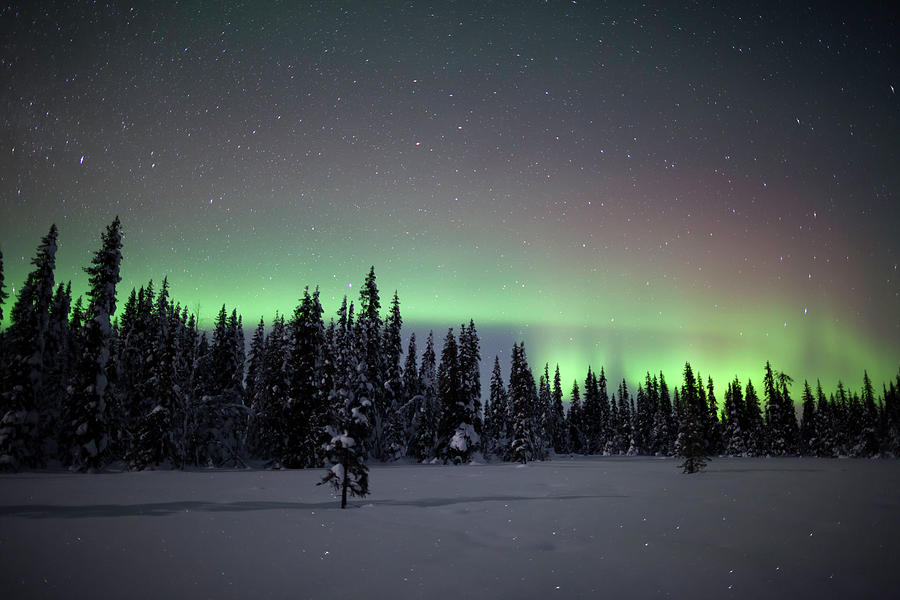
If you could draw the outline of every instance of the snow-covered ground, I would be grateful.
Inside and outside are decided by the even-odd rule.
[[[900,575],[895,564],[900,551],[900,460],[715,459],[701,475],[682,475],[671,458],[560,458],[530,465],[494,464],[479,466],[381,465],[371,468],[372,495],[341,511],[327,486],[314,486],[323,471],[167,471],[86,475],[55,473],[0,474],[0,589],[4,598],[425,598],[612,598],[635,597],[710,598],[812,598],[889,597],[900,588]]]

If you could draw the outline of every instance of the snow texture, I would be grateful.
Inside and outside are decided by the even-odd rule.
[[[888,598],[897,585],[895,559],[900,549],[900,461],[777,458],[715,459],[700,475],[682,476],[674,459],[635,457],[558,459],[552,461],[478,466],[378,465],[371,468],[372,494],[342,511],[327,486],[316,486],[321,470],[153,471],[85,475],[60,472],[34,472],[3,476],[0,498],[0,588],[6,598],[258,598],[648,598]]]

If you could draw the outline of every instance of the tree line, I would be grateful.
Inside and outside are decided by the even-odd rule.
[[[241,314],[221,306],[211,332],[201,331],[194,314],[170,296],[167,278],[132,290],[115,319],[122,243],[119,218],[107,227],[87,271],[90,286],[86,298],[72,299],[71,285],[53,281],[58,231],[53,225],[36,250],[31,271],[12,302],[9,327],[0,334],[0,465],[10,469],[41,468],[54,459],[75,470],[96,470],[116,461],[133,468],[245,465],[250,458],[277,468],[330,467],[324,478],[343,494],[366,493],[366,460],[412,460],[465,463],[481,457],[512,461],[544,460],[554,453],[673,456],[758,455],[866,456],[897,455],[900,450],[900,375],[877,395],[866,372],[859,393],[840,384],[827,398],[820,385],[803,384],[798,418],[790,377],[765,364],[760,396],[752,382],[729,381],[720,404],[713,383],[685,364],[681,386],[670,389],[663,374],[648,374],[632,393],[625,379],[611,391],[604,370],[592,371],[564,397],[558,366],[551,377],[548,363],[536,380],[522,344],[514,344],[507,385],[496,356],[486,404],[482,408],[479,337],[473,321],[447,331],[438,357],[432,332],[427,335],[421,356],[413,333],[404,352],[399,298],[396,292],[383,315],[374,269],[369,271],[356,303],[345,298],[336,314],[326,321],[318,290],[306,288],[291,315],[275,314],[268,325],[260,318],[247,345]],[[0,253],[0,319],[7,300]]]

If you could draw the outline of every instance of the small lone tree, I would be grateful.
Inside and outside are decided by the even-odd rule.
[[[357,361],[353,341],[346,331],[339,333],[340,339],[337,360],[340,371],[331,398],[335,411],[332,425],[327,428],[330,441],[325,448],[330,466],[319,485],[330,483],[335,491],[341,493],[341,508],[346,508],[348,491],[352,496],[363,497],[368,494],[368,468],[365,461],[367,455],[365,443],[371,434],[372,426],[372,400],[373,386],[366,377],[367,368],[365,361]]]

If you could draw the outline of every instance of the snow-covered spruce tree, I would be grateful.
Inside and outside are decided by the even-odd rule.
[[[102,246],[94,255],[91,266],[84,269],[89,276],[89,302],[83,327],[81,355],[78,362],[72,394],[68,399],[63,421],[65,448],[67,452],[66,461],[73,469],[90,471],[102,468],[109,459],[108,447],[110,436],[108,420],[108,402],[113,397],[109,384],[110,341],[112,336],[111,317],[116,307],[116,286],[120,280],[122,237],[120,220],[117,216],[101,236]]]
[[[660,370],[658,383],[659,395],[659,407],[654,424],[654,435],[658,449],[657,454],[666,456],[670,456],[674,454],[674,443],[677,432],[677,422],[674,418],[675,413],[675,409],[672,404],[668,386],[663,373]]]
[[[265,325],[264,318],[261,316],[259,321],[251,339],[247,360],[247,372],[245,376],[245,392],[248,403],[252,405],[253,399],[257,396],[262,385],[265,362]]]
[[[796,425],[792,403],[783,393],[786,389],[785,377],[789,382],[790,378],[782,373],[779,378],[784,383],[779,384],[768,360],[765,369],[764,381],[765,407],[765,418],[769,444],[768,449],[773,456],[783,456],[793,452],[793,443],[791,427],[791,420]]]
[[[726,390],[724,402],[723,433],[724,452],[731,456],[743,456],[746,450],[746,437],[744,431],[745,423],[743,395],[739,380],[737,377],[729,384]]]
[[[804,389],[802,397],[802,410],[800,428],[800,442],[799,451],[802,456],[815,456],[815,450],[817,445],[816,434],[816,425],[815,402],[812,392],[809,386],[808,381],[804,380]]]
[[[177,328],[179,323],[175,315],[174,306],[169,299],[167,278],[164,278],[153,312],[153,332],[149,349],[143,351],[150,356],[150,378],[146,385],[152,402],[152,408],[140,417],[128,459],[130,467],[139,470],[164,464],[183,465],[183,457],[175,441],[176,424],[179,420],[177,414],[181,403],[178,394],[180,390],[175,381],[175,361]]]
[[[143,418],[156,406],[152,388],[154,355],[151,349],[159,345],[159,323],[155,316],[155,292],[152,280],[135,294],[134,287],[124,306],[120,322],[117,367],[117,410],[110,412],[111,429],[115,438],[110,441],[117,454],[127,456],[131,454]],[[167,289],[161,295],[167,295]]]
[[[426,346],[422,356],[419,372],[419,377],[422,397],[414,417],[414,433],[412,456],[419,461],[431,460],[436,457],[435,453],[439,415],[436,363],[436,356],[434,348],[433,333],[430,331],[426,340]]]
[[[460,448],[465,447],[466,463],[472,455],[481,450],[481,437],[483,430],[483,419],[481,397],[480,365],[481,359],[479,338],[473,321],[470,320],[467,328],[464,324],[460,326],[459,348],[460,390],[461,411],[463,415],[462,421],[458,424],[454,437],[456,446]]]
[[[545,460],[548,456],[548,441],[544,435],[544,430],[542,424],[542,416],[544,413],[542,409],[538,388],[532,370],[525,360],[526,375],[523,379],[527,390],[526,395],[528,399],[526,403],[529,408],[529,430],[531,434],[530,446],[532,455],[532,460]]]
[[[508,441],[507,407],[508,403],[506,389],[503,379],[498,356],[496,355],[490,381],[489,399],[485,413],[483,448],[484,454],[503,458],[507,455]]]
[[[463,418],[458,352],[458,346],[451,327],[445,337],[437,372],[438,405],[439,409],[437,437],[437,454],[444,462],[451,461],[457,464],[463,461],[460,453],[452,445],[458,424],[462,422]]]
[[[632,436],[632,417],[630,407],[630,398],[624,377],[618,389],[618,401],[616,411],[617,420],[615,425],[616,447],[617,454],[627,454],[629,449]]]
[[[175,396],[177,403],[171,420],[172,426],[172,438],[178,462],[176,466],[183,469],[188,460],[190,447],[189,438],[189,427],[191,420],[191,380],[196,353],[198,335],[196,327],[196,317],[188,312],[186,308],[181,308],[179,316],[174,319],[174,336],[173,381]]]
[[[528,365],[523,343],[513,345],[508,395],[513,410],[512,419],[512,437],[509,454],[510,460],[525,464],[530,459],[534,458],[533,437],[533,408],[531,404],[536,398],[536,394],[532,391],[534,387],[534,380]]]
[[[382,348],[380,353],[381,371],[383,382],[382,388],[384,413],[383,418],[383,439],[382,444],[384,460],[395,460],[403,455],[405,448],[404,434],[406,417],[404,410],[404,380],[401,366],[402,346],[402,318],[400,312],[400,303],[398,295],[395,290],[388,315],[385,321],[381,342]]]
[[[40,415],[44,397],[44,381],[48,371],[47,340],[54,289],[54,275],[58,233],[55,223],[43,238],[31,263],[34,267],[27,277],[11,310],[11,323],[4,337],[5,345],[2,386],[0,386],[0,468],[18,469],[24,466],[35,467],[43,464]]]
[[[580,391],[577,380],[574,380],[570,396],[570,403],[566,418],[566,424],[568,431],[569,451],[576,454],[586,454],[583,417],[583,410],[580,397]]]
[[[207,353],[198,360],[198,368],[201,372],[200,378],[195,378],[199,385],[192,408],[193,416],[193,460],[203,466],[243,465],[244,439],[248,411],[243,401],[244,341],[241,322],[234,309],[229,316],[223,304],[216,319],[212,344]]]
[[[71,281],[65,285],[60,283],[57,287],[50,309],[50,316],[45,347],[46,361],[46,373],[43,386],[43,400],[37,408],[40,416],[39,427],[39,437],[42,442],[42,456],[53,456],[57,453],[55,445],[59,429],[59,421],[62,409],[73,374],[73,369],[77,359],[77,346],[69,325],[69,317],[71,310]]]
[[[369,493],[368,481],[367,452],[363,442],[371,436],[372,422],[372,404],[369,398],[375,387],[366,379],[367,366],[359,359],[366,346],[355,341],[352,333],[352,317],[341,315],[342,322],[336,336],[334,353],[335,367],[334,388],[329,399],[333,408],[332,421],[327,430],[330,440],[325,449],[330,467],[319,484],[330,483],[335,491],[341,495],[341,509],[346,507],[348,495],[363,497]]]
[[[367,365],[366,379],[374,387],[369,399],[372,404],[372,425],[370,439],[366,441],[367,448],[371,456],[378,460],[385,460],[387,456],[385,445],[385,429],[388,418],[389,406],[387,406],[384,391],[384,367],[381,354],[383,323],[380,314],[381,305],[374,270],[372,266],[360,290],[359,303],[359,313],[355,324],[357,343],[360,347],[360,361]]]
[[[552,449],[552,401],[549,377],[549,363],[545,363],[545,368],[539,379],[537,398],[537,403],[535,413],[535,430],[537,433],[535,446],[542,448],[542,454],[549,454],[549,450]]]
[[[847,392],[841,380],[838,380],[836,389],[830,401],[830,406],[833,440],[833,451],[835,456],[846,456],[850,454],[850,440],[852,436],[853,425],[851,421],[853,419],[853,415],[850,409],[850,402]]]
[[[640,430],[639,434],[641,453],[648,455],[654,455],[656,450],[653,435],[654,418],[659,399],[658,398],[658,384],[648,371],[646,374],[643,390],[644,396],[643,409],[640,401],[637,405],[637,423]]]
[[[595,454],[601,452],[605,446],[605,427],[604,412],[602,407],[596,378],[589,365],[584,385],[584,390],[582,419],[585,442],[584,454]]]
[[[415,456],[416,420],[416,415],[423,401],[421,381],[419,377],[418,356],[415,332],[410,334],[402,375],[403,381],[402,399],[399,414],[402,426],[403,455],[411,457]]]
[[[267,458],[260,455],[260,423],[257,410],[264,387],[265,359],[265,326],[264,319],[262,316],[252,336],[247,360],[248,364],[245,380],[245,390],[247,403],[250,408],[250,414],[248,426],[247,441],[248,453],[255,458]]]
[[[606,442],[603,448],[603,455],[608,456],[614,455],[619,453],[619,445],[621,440],[618,439],[618,426],[619,420],[616,393],[614,392],[609,402],[605,431],[605,436]]]
[[[600,376],[595,378],[596,391],[600,412],[598,450],[601,452],[606,448],[610,435],[610,423],[612,418],[611,411],[611,400],[607,391],[607,380],[604,367],[601,366]]]
[[[744,431],[745,435],[745,443],[746,453],[750,456],[764,456],[767,452],[767,437],[759,403],[759,399],[751,380],[748,379],[744,392],[744,410],[746,427]]]
[[[674,423],[673,431],[674,437],[672,444],[672,454],[676,456],[680,456],[681,444],[681,440],[678,434],[680,429],[681,414],[684,412],[679,390],[676,386],[674,390],[672,406],[672,413],[670,418],[670,422]]]
[[[858,443],[859,451],[859,455],[867,457],[872,457],[876,456],[880,453],[879,442],[879,421],[878,410],[875,403],[874,393],[871,381],[866,370],[864,372],[863,386],[862,393],[862,423],[861,432]]]
[[[679,443],[679,457],[684,459],[681,465],[684,473],[695,473],[705,467],[707,459],[704,446],[701,412],[708,408],[702,405],[691,366],[686,362],[684,373],[684,383],[682,388],[678,439]]]
[[[558,363],[556,366],[551,394],[551,426],[552,442],[555,452],[561,454],[569,452],[568,432],[565,421],[565,413],[562,399],[563,395],[561,387],[561,380]]]
[[[722,430],[722,425],[719,416],[719,406],[715,393],[712,379],[708,376],[707,381],[707,404],[708,408],[705,437],[707,444],[707,450],[710,455],[718,455],[724,452],[724,446]]]
[[[289,347],[286,368],[288,395],[285,419],[287,442],[284,455],[279,459],[282,465],[289,468],[315,467],[324,464],[322,449],[327,442],[326,426],[328,418],[328,390],[323,389],[322,373],[324,368],[325,334],[318,288],[311,295],[307,287],[299,304],[296,308],[288,328]]]
[[[634,432],[633,436],[636,454],[649,454],[648,441],[650,433],[651,422],[651,413],[649,411],[649,401],[648,396],[644,389],[643,384],[639,383],[635,396]]]
[[[816,442],[814,450],[815,456],[822,457],[832,457],[836,456],[835,449],[835,440],[833,430],[831,410],[831,406],[821,387],[821,382],[817,380],[815,422],[816,438]]]
[[[266,339],[263,367],[262,380],[258,394],[253,406],[254,420],[256,424],[255,443],[257,456],[267,460],[269,466],[281,467],[280,461],[287,451],[286,413],[288,384],[286,377],[287,335],[284,315],[276,314],[273,320],[273,325]]]
[[[708,437],[710,430],[710,426],[711,412],[709,408],[706,389],[705,390],[702,375],[698,372],[696,376],[697,391],[699,398],[699,402],[698,406],[700,410],[698,414],[701,428],[701,434],[706,454],[711,456],[710,445],[710,441]]]

